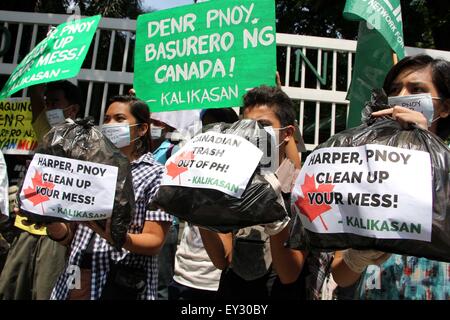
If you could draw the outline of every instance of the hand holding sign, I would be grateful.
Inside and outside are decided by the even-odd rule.
[[[398,121],[404,128],[409,128],[410,124],[414,124],[423,129],[427,131],[428,127],[427,120],[423,114],[419,112],[403,107],[399,106],[395,106],[395,107],[382,110],[372,113],[372,116],[376,117],[387,116],[392,116],[393,119]]]

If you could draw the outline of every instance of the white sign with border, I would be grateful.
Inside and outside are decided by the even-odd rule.
[[[118,171],[117,167],[108,165],[38,153],[35,154],[27,172],[20,195],[22,204],[20,209],[39,215],[56,217],[74,221],[85,221],[105,219],[111,217],[114,201]]]
[[[432,218],[432,181],[430,153],[387,146],[369,144],[358,147],[335,147],[318,149],[308,156],[296,181],[292,195],[292,206],[299,215],[305,228],[315,233],[351,233],[363,236],[384,239],[413,239],[431,242]]]
[[[162,180],[162,185],[185,186],[183,187],[214,189],[235,197],[240,198],[242,195],[262,156],[263,152],[250,142],[239,136],[214,132],[207,132],[197,135],[192,139],[176,153],[169,158],[165,165],[166,170]]]

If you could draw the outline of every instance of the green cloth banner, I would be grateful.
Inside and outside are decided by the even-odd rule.
[[[386,75],[393,64],[392,52],[396,52],[399,60],[404,57],[404,50],[403,33],[400,0],[347,0],[343,14],[346,19],[361,21],[359,26],[358,39],[355,61],[353,68],[352,81],[348,93],[347,98],[350,102],[349,119],[348,117],[347,128],[358,126],[361,122],[361,111],[366,101],[370,100],[370,94],[372,89],[382,87]]]
[[[14,93],[26,87],[42,83],[50,82],[63,79],[71,78],[77,75],[87,54],[101,16],[97,15],[92,17],[77,20],[73,20],[62,24],[50,31],[46,38],[37,45],[21,62],[15,69],[0,93],[0,99],[11,96]]]
[[[137,29],[135,59],[134,87],[138,97],[146,101],[152,112],[228,107],[240,106],[242,102],[242,95],[252,88],[263,84],[275,86],[276,60],[275,5],[273,0],[230,0],[228,1],[212,1],[160,11],[139,16],[137,22]]]

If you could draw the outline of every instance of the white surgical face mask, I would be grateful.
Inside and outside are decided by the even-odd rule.
[[[157,139],[161,138],[163,128],[158,126],[154,125],[151,124],[150,128],[151,132],[151,139]]]
[[[118,124],[104,124],[101,128],[102,133],[118,148],[126,147],[132,142],[130,139],[130,127],[138,125],[137,124],[131,125],[127,123],[120,123]],[[133,141],[137,140],[140,137],[136,137]]]
[[[47,120],[50,126],[52,127],[56,126],[65,122],[65,118],[63,109],[50,109],[52,110],[47,110],[46,113]]]
[[[288,127],[278,128],[274,128],[271,126],[265,126],[264,128],[267,133],[271,136],[271,144],[277,149],[284,143],[284,139],[280,144],[279,142],[279,130],[280,131]],[[275,133],[275,129],[276,131],[277,129],[278,133]]]
[[[422,94],[417,94],[404,96],[400,96],[388,97],[388,103],[391,105],[397,105],[422,113],[426,118],[430,127],[433,120],[434,112],[433,99],[441,99],[436,97],[432,97],[430,93],[424,93]]]

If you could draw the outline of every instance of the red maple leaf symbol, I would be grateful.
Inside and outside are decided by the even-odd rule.
[[[49,197],[45,195],[39,194],[37,191],[37,187],[46,188],[50,190],[54,189],[54,184],[50,182],[43,182],[42,180],[42,176],[40,172],[36,171],[34,176],[32,179],[32,186],[28,186],[24,191],[25,198],[29,200],[33,203],[33,207],[41,203],[49,200]]]
[[[174,158],[174,160],[166,164],[167,174],[168,175],[172,177],[172,181],[174,179],[182,173],[188,170],[188,168],[184,167],[178,167],[177,163],[178,164],[180,160],[193,160],[195,156],[194,157],[193,151],[184,151]]]
[[[304,184],[300,186],[304,197],[299,196],[294,204],[299,208],[301,214],[305,215],[311,222],[317,218],[320,217],[322,223],[327,231],[328,229],[326,225],[321,216],[325,212],[331,209],[331,206],[325,203],[317,204],[311,204],[307,195],[309,193],[329,193],[334,190],[334,185],[325,183],[321,184],[320,183],[317,189],[315,183],[314,175],[310,176],[306,174]]]

